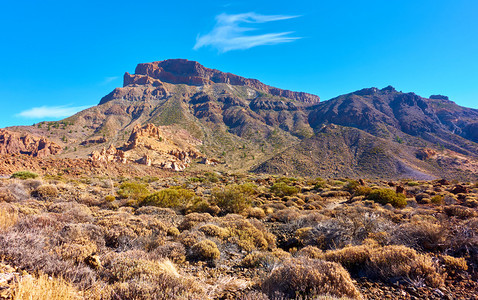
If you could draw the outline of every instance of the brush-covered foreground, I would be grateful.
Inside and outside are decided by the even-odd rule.
[[[478,184],[441,181],[397,181],[393,182],[338,179],[330,180],[243,174],[192,173],[159,178],[150,176],[131,178],[36,176],[24,172],[0,181],[0,296],[6,299],[319,299],[470,299],[478,296]]]

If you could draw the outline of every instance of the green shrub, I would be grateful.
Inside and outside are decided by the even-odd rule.
[[[253,190],[250,185],[229,185],[222,189],[216,189],[213,193],[214,204],[221,208],[224,212],[229,213],[239,213],[243,211],[250,206],[251,201],[249,199]]]
[[[290,186],[283,182],[276,182],[271,188],[271,192],[280,197],[287,196],[291,196],[296,194],[300,191],[299,190],[298,188],[294,186]]]
[[[24,180],[29,179],[34,179],[38,177],[39,175],[33,172],[27,171],[20,171],[13,173],[11,176],[11,178],[16,178]]]
[[[436,195],[431,198],[431,203],[435,204],[440,205],[444,203],[444,197],[440,195]]]
[[[402,208],[406,206],[407,204],[405,195],[400,193],[396,193],[396,192],[390,189],[382,188],[384,189],[378,189],[371,191],[367,197],[367,198],[383,205],[387,204],[389,203],[395,207]]]
[[[181,188],[167,188],[149,195],[140,201],[140,206],[155,206],[167,208],[185,208],[191,206],[195,197],[195,193],[191,191]]]
[[[118,193],[119,196],[124,199],[129,199],[140,200],[147,196],[149,193],[149,191],[146,184],[134,182],[123,182],[119,188]]]

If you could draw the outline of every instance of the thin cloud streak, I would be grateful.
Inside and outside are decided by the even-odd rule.
[[[99,84],[102,85],[106,85],[118,79],[120,77],[116,76],[111,76],[113,77],[105,77],[105,79]]]
[[[31,119],[52,118],[61,118],[68,117],[91,106],[78,106],[74,107],[62,106],[43,106],[39,107],[35,107],[21,112],[15,116],[25,118]]]
[[[194,49],[195,50],[206,46],[210,46],[216,48],[221,52],[225,52],[233,50],[243,50],[262,45],[272,45],[291,42],[301,38],[290,36],[293,32],[284,32],[260,34],[255,35],[246,33],[257,30],[257,28],[243,27],[242,24],[257,24],[290,19],[299,17],[300,16],[277,15],[263,15],[250,12],[248,13],[228,15],[224,13],[216,16],[216,23],[212,31],[204,35],[198,35]]]

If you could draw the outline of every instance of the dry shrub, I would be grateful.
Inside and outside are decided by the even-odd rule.
[[[252,207],[254,208],[249,208],[246,213],[248,218],[254,218],[261,219],[265,218],[266,215],[263,209],[259,207]]]
[[[105,229],[105,237],[106,245],[109,247],[121,249],[130,249],[136,247],[144,247],[145,243],[149,243],[148,239],[155,239],[166,235],[167,227],[159,219],[149,215],[143,215],[135,216],[128,213],[111,212],[98,219],[97,224]]]
[[[2,187],[1,189],[0,187],[0,202],[13,202],[17,200],[15,196],[6,188]]]
[[[184,230],[188,230],[201,223],[213,221],[213,217],[208,213],[192,213],[187,215],[186,215],[183,221],[179,224],[178,229],[182,231]]]
[[[1,206],[0,207],[0,232],[8,229],[16,224],[18,220],[18,213],[16,208],[12,206],[3,205]]]
[[[267,231],[267,230],[260,221],[254,219],[248,220],[239,215],[230,214],[220,219],[220,223],[230,232],[230,238],[227,240],[236,244],[245,251],[251,251],[255,249],[260,249],[275,248],[275,236]]]
[[[85,261],[85,259],[106,245],[103,237],[104,233],[101,227],[91,224],[67,224],[59,233],[59,245],[53,248],[53,251],[64,259],[71,259],[78,263]]]
[[[272,271],[268,277],[263,282],[262,287],[265,293],[272,297],[287,297],[291,298],[302,297],[315,297],[321,295],[330,295],[338,297],[346,296],[355,299],[361,299],[361,294],[354,285],[347,271],[337,263],[306,259],[293,259],[287,261],[282,265]]]
[[[49,212],[58,214],[65,222],[78,223],[94,222],[93,214],[91,210],[88,206],[73,201],[71,202],[61,202],[53,203],[47,207]]]
[[[408,281],[416,285],[427,285],[433,287],[438,287],[444,284],[444,276],[438,273],[436,266],[430,256],[418,253],[413,249],[402,246],[385,246],[387,247],[373,249],[367,262],[367,272],[371,278],[378,278],[384,280],[391,280],[398,278]]]
[[[62,300],[81,299],[80,294],[77,290],[62,278],[53,278],[43,274],[36,278],[31,276],[24,276],[17,281],[13,293],[13,300],[20,300],[29,299],[44,300],[57,299]]]
[[[272,221],[276,221],[284,223],[289,223],[294,221],[298,219],[301,215],[298,209],[296,208],[288,208],[281,210],[277,211],[270,216],[269,215],[269,220]]]
[[[324,252],[320,249],[316,247],[312,246],[306,246],[298,251],[296,254],[297,257],[304,257],[312,259],[323,259],[324,255],[323,254]]]
[[[449,216],[454,216],[458,218],[465,219],[476,217],[478,215],[476,211],[474,209],[458,205],[450,205],[444,207],[444,212]]]
[[[457,274],[458,273],[468,270],[466,259],[462,257],[458,258],[447,255],[440,255],[440,262],[446,270],[447,274],[452,276]]]
[[[121,253],[111,253],[103,257],[104,265],[102,276],[109,282],[113,283],[111,287],[112,288],[111,297],[114,299],[194,299],[204,298],[204,291],[200,285],[192,279],[180,275],[171,261],[167,260],[156,261],[147,259],[145,253],[134,251],[129,251]]]
[[[434,223],[430,220],[413,218],[410,223],[405,223],[399,226],[392,236],[392,242],[396,244],[401,244],[418,250],[427,251],[436,251],[443,247],[447,237],[447,229],[439,224]]]
[[[275,249],[271,252],[255,251],[245,256],[241,262],[241,266],[249,268],[255,268],[259,267],[264,268],[271,270],[277,265],[278,265],[280,261],[291,258],[291,254],[281,249]]]
[[[191,255],[194,259],[208,261],[216,260],[220,258],[220,252],[217,246],[213,241],[206,239],[194,244],[191,248]]]
[[[202,232],[185,230],[178,237],[178,241],[184,245],[185,246],[189,248],[191,247],[205,237],[205,236]]]
[[[434,287],[440,287],[444,282],[444,276],[438,273],[437,268],[431,257],[425,254],[420,254],[413,249],[402,246],[391,246],[379,247],[366,245],[348,247],[338,250],[328,251],[324,253],[324,259],[331,261],[337,262],[349,270],[353,275],[365,274],[372,279],[379,279],[385,281],[405,281],[419,286],[426,285]]]
[[[339,208],[328,212],[331,218],[324,220],[312,227],[313,229],[307,232],[307,235],[302,237],[302,241],[303,245],[309,245],[316,246],[322,249],[330,249],[341,248],[351,244],[356,245],[360,244],[373,233],[386,231],[390,231],[394,226],[390,221],[386,212],[368,208],[357,205]]]
[[[166,258],[169,259],[175,263],[183,263],[186,259],[186,250],[182,243],[174,242],[169,242],[164,245],[160,245],[149,253],[149,256],[153,259],[157,260],[161,260]]]
[[[206,224],[199,227],[198,230],[204,233],[205,235],[220,238],[218,239],[223,239],[228,237],[230,235],[229,231],[225,228],[222,228],[216,225],[212,224]]]
[[[89,288],[96,282],[96,276],[92,270],[81,263],[77,264],[70,260],[65,261],[60,258],[51,251],[50,239],[51,233],[30,228],[22,231],[12,230],[0,234],[0,257],[4,257],[6,262],[19,268],[31,272],[41,272],[53,276],[62,277],[82,288]]]
[[[50,185],[46,184],[48,185],[42,185],[37,188],[31,193],[33,197],[37,197],[37,198],[45,200],[45,199],[49,199],[57,197],[59,194],[58,190],[55,185]]]

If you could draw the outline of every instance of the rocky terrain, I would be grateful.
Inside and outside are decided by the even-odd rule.
[[[396,91],[393,87],[364,89],[321,102],[319,97],[307,93],[287,91],[272,87],[255,80],[207,68],[196,62],[179,59],[139,64],[134,74],[125,73],[123,87],[117,88],[101,100],[97,105],[59,122],[42,122],[34,126],[10,127],[9,131],[50,139],[63,150],[59,158],[88,158],[93,151],[95,160],[134,161],[182,171],[186,166],[195,170],[206,170],[196,159],[186,163],[173,154],[169,159],[152,157],[157,151],[130,151],[131,158],[122,157],[122,148],[128,141],[135,128],[151,124],[163,130],[162,138],[176,143],[184,137],[193,143],[194,151],[214,163],[216,171],[247,171],[306,176],[334,177],[339,176],[393,179],[413,178],[418,179],[442,178],[468,180],[477,180],[478,148],[476,133],[478,110],[458,106],[445,96],[433,95],[426,99],[415,94]],[[158,149],[168,144],[164,142]]]
[[[262,175],[214,173],[179,173],[143,165],[138,166],[156,173],[152,175],[129,176],[129,169],[121,169],[124,164],[110,161],[110,168],[122,175],[39,175],[29,172],[15,172],[11,178],[0,181],[0,296],[6,299],[79,299],[384,299],[473,299],[478,297],[478,184],[443,180],[427,181],[397,181],[306,178]]]

